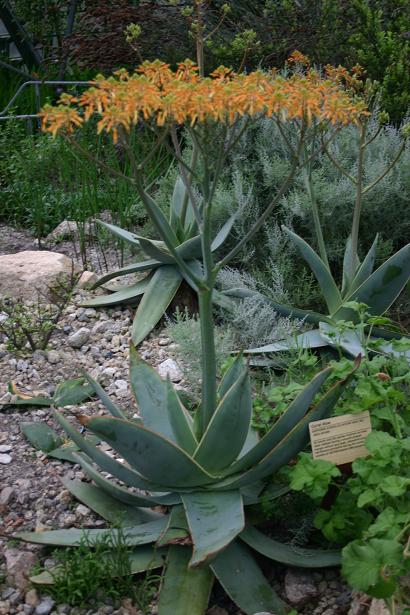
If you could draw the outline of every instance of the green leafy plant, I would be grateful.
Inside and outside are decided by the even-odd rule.
[[[148,259],[125,267],[103,276],[94,287],[105,286],[113,278],[139,272],[147,274],[140,280],[128,285],[108,287],[115,292],[109,295],[99,296],[81,305],[96,307],[108,307],[124,303],[134,303],[142,296],[134,317],[132,329],[132,341],[137,345],[144,340],[161,319],[184,279],[184,275],[178,267],[177,261],[164,242],[145,238],[110,224],[101,222],[102,225],[125,241],[142,250]],[[198,225],[195,219],[192,203],[181,177],[177,177],[169,210],[169,228],[173,251],[185,262],[187,267],[201,272],[201,238],[198,232]],[[212,251],[218,250],[229,235],[236,217],[232,215],[216,235],[212,243]],[[192,286],[192,280],[186,279]]]
[[[374,431],[366,438],[366,446],[369,452],[369,457],[357,459],[352,465],[352,477],[347,480],[340,480],[341,472],[333,463],[321,460],[313,460],[310,455],[304,453],[290,473],[292,488],[298,491],[302,490],[318,502],[323,497],[332,483],[336,496],[330,508],[321,508],[316,515],[315,524],[330,541],[347,545],[342,550],[342,572],[351,586],[378,598],[384,598],[393,614],[398,606],[407,604],[409,597],[405,586],[399,579],[410,571],[410,562],[408,556],[408,538],[410,526],[410,475],[409,471],[410,451],[410,437],[391,436],[388,432]]]
[[[53,551],[52,558],[55,562],[55,567],[45,570],[40,570],[32,576],[32,581],[53,597],[57,602],[82,607],[92,604],[102,603],[106,598],[110,598],[117,602],[124,597],[132,599],[143,612],[148,614],[150,603],[157,588],[159,577],[149,572],[135,583],[130,575],[139,571],[133,565],[133,560],[130,548],[126,544],[123,532],[120,526],[116,533],[90,540],[87,531],[83,531],[83,535],[76,549],[59,549]]]
[[[113,417],[82,417],[81,423],[99,439],[104,441],[128,462],[128,467],[79,434],[62,415],[57,413],[56,418],[67,434],[82,452],[72,455],[96,485],[65,480],[66,487],[85,504],[108,520],[121,519],[125,544],[132,548],[132,556],[141,568],[146,562],[152,567],[161,567],[167,557],[167,565],[159,605],[160,613],[184,613],[185,585],[196,595],[195,606],[190,604],[191,612],[203,613],[214,577],[218,578],[227,592],[246,613],[263,608],[285,613],[285,607],[267,583],[251,555],[250,548],[282,563],[311,567],[338,564],[338,552],[304,550],[300,553],[290,546],[271,540],[246,521],[246,507],[259,501],[264,492],[263,479],[269,478],[298,453],[307,441],[308,423],[327,415],[341,394],[347,380],[338,381],[312,408],[311,403],[332,371],[328,368],[319,373],[300,393],[282,416],[259,442],[251,425],[252,406],[249,375],[240,355],[225,374],[218,388],[216,410],[205,432],[199,436],[200,410],[193,420],[180,401],[169,380],[163,382],[152,367],[141,360],[133,349],[131,356],[131,384],[141,414],[142,420],[127,420],[121,410],[103,394],[101,399]],[[81,543],[82,530],[56,530],[48,532],[18,533],[21,539],[49,545],[75,546]],[[93,467],[92,462],[127,485],[145,491],[133,493],[109,480]],[[89,540],[117,535],[116,530],[89,530]],[[155,505],[163,505],[169,512],[159,513],[148,510]],[[241,573],[232,574],[233,561],[240,564]],[[279,488],[270,492],[271,500],[284,491]],[[95,390],[101,392],[100,386],[95,384]]]
[[[364,167],[367,147],[379,136],[383,122],[376,128],[364,120],[358,129],[357,148],[357,168],[355,177],[351,175],[321,138],[323,149],[340,174],[354,185],[356,193],[352,222],[351,232],[346,244],[342,270],[342,285],[340,290],[331,272],[320,217],[318,204],[312,180],[312,163],[305,165],[302,171],[311,208],[319,254],[301,237],[285,226],[283,230],[294,244],[311,269],[319,285],[328,310],[328,314],[320,314],[268,301],[279,313],[303,319],[307,322],[320,325],[319,331],[311,331],[300,336],[296,341],[300,347],[318,347],[325,346],[328,333],[334,334],[334,328],[341,321],[360,323],[360,312],[356,306],[365,303],[370,317],[382,316],[391,306],[403,290],[410,279],[410,242],[403,247],[374,271],[378,238],[377,235],[364,260],[360,261],[358,253],[360,223],[364,196],[370,191],[392,171],[405,149],[404,139],[390,164],[386,166],[378,176],[365,185]],[[286,341],[277,346],[269,344],[252,352],[273,352],[286,349]],[[395,336],[388,331],[375,327],[373,322],[373,334],[389,339]],[[240,298],[255,295],[255,291],[247,290],[238,291],[232,290],[229,294]],[[305,147],[302,155],[306,160],[311,154],[311,150]],[[408,129],[406,125],[401,131],[407,136]],[[312,141],[314,145],[319,138],[316,134]]]
[[[45,350],[52,336],[56,329],[65,309],[71,300],[74,288],[80,276],[72,270],[71,274],[60,280],[48,288],[47,295],[43,292],[37,292],[37,300],[33,302],[26,302],[20,298],[12,298],[8,297],[0,298],[0,336],[4,337],[9,351],[22,351],[28,346],[32,352],[38,349]]]

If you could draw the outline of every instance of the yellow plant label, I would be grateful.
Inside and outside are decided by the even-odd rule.
[[[347,414],[327,419],[315,421],[309,424],[309,428],[313,457],[315,459],[321,459],[333,462],[337,465],[345,464],[353,461],[358,458],[367,456],[368,452],[364,444],[366,438],[371,432],[370,412],[366,411],[359,414]]]

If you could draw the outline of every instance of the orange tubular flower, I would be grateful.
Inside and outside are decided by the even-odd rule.
[[[118,71],[109,79],[97,75],[92,87],[77,99],[65,94],[56,107],[45,106],[41,114],[43,129],[54,135],[61,131],[70,132],[95,115],[99,118],[97,130],[111,132],[116,141],[119,129],[128,131],[141,120],[151,120],[159,126],[171,123],[194,125],[205,121],[232,123],[240,116],[266,115],[271,116],[277,114],[286,119],[303,119],[309,123],[315,120],[344,125],[357,122],[367,113],[364,102],[352,97],[341,84],[341,76],[346,83],[346,73],[340,69],[327,69],[326,78],[322,78],[316,71],[309,69],[303,74],[295,74],[286,78],[274,72],[266,73],[256,71],[247,75],[237,74],[222,66],[205,79],[199,76],[197,66],[189,60],[179,64],[176,71],[172,71],[168,64],[158,61],[145,62],[131,75],[125,70]]]

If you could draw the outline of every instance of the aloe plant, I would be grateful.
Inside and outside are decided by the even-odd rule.
[[[92,439],[83,437],[58,411],[55,418],[80,451],[71,454],[94,484],[65,480],[64,485],[74,496],[111,523],[121,524],[126,543],[131,548],[130,563],[132,573],[165,566],[159,605],[159,615],[203,614],[206,608],[213,582],[216,577],[230,597],[247,614],[265,611],[281,614],[288,610],[264,577],[253,555],[253,551],[280,563],[311,568],[339,565],[341,555],[335,551],[302,549],[275,541],[258,530],[247,517],[247,507],[258,503],[262,497],[274,499],[286,492],[284,487],[272,487],[272,477],[307,444],[309,422],[327,417],[348,381],[339,381],[317,400],[319,393],[333,369],[324,369],[304,388],[273,427],[260,440],[251,426],[252,402],[249,374],[242,357],[238,356],[219,384],[216,409],[205,431],[201,433],[198,426],[201,409],[193,418],[183,405],[169,380],[163,381],[154,369],[141,360],[133,347],[131,353],[130,382],[142,418],[131,420],[114,404],[92,378],[87,377],[111,416],[80,417],[81,424],[99,440],[109,444],[116,456],[108,455]],[[17,538],[46,545],[74,546],[80,543],[85,534],[77,529],[17,533]],[[90,541],[100,538],[118,529],[94,529],[87,532]],[[53,583],[52,570],[31,578],[34,583]],[[107,472],[126,486],[107,479],[100,470]],[[164,512],[155,512],[150,508],[161,506]]]
[[[148,259],[127,266],[103,276],[99,279],[94,288],[102,286],[114,292],[108,295],[99,296],[82,304],[87,307],[109,307],[124,303],[133,304],[142,296],[135,314],[132,329],[132,341],[137,345],[144,340],[161,319],[178,290],[184,278],[176,260],[163,241],[152,240],[135,234],[111,224],[100,221],[100,224],[129,244],[139,247]],[[188,266],[201,271],[201,241],[191,202],[182,179],[178,177],[175,184],[170,206],[169,227],[173,248]],[[212,243],[212,251],[219,249],[227,238],[235,220],[235,216],[231,216],[216,235]],[[106,285],[114,278],[143,271],[144,275],[139,281],[126,285]],[[188,283],[192,285],[191,279],[185,276]]]
[[[327,315],[270,302],[279,313],[291,316],[319,326],[318,328],[298,335],[295,340],[285,340],[258,348],[248,349],[249,353],[270,353],[289,350],[293,348],[317,348],[329,346],[340,347],[350,355],[365,354],[365,349],[360,341],[358,332],[350,331],[341,336],[338,333],[338,327],[342,321],[359,325],[360,315],[354,304],[365,304],[368,314],[373,317],[383,315],[403,290],[410,279],[410,242],[386,261],[373,272],[377,245],[377,237],[363,261],[358,264],[355,275],[351,279],[348,272],[351,243],[347,244],[343,275],[344,285],[340,290],[328,267],[314,250],[300,237],[292,231],[283,226],[283,228],[310,266],[318,282],[328,309]],[[374,342],[376,337],[388,340],[404,336],[401,332],[372,326],[371,330],[373,337],[369,341]],[[236,297],[257,296],[267,301],[262,295],[253,291],[232,289],[229,294]],[[394,354],[394,350],[389,343],[378,345],[378,350],[390,354]]]

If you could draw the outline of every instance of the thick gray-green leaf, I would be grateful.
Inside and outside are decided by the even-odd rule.
[[[255,465],[286,437],[297,424],[307,413],[314,399],[319,392],[322,386],[332,372],[332,368],[326,368],[319,373],[310,381],[290,404],[288,408],[273,426],[253,448],[239,460],[230,467],[230,473],[238,472]]]
[[[120,525],[126,527],[130,527],[149,522],[162,517],[162,515],[153,511],[144,509],[122,502],[111,496],[100,488],[92,484],[75,480],[70,480],[63,478],[62,481],[64,485],[70,492],[74,496],[89,508],[99,514],[102,518],[118,527]]]
[[[251,553],[245,545],[236,539],[212,562],[210,566],[221,585],[232,600],[236,604],[248,615],[265,612],[277,615],[285,615],[287,611],[286,606],[277,595],[264,576]]]
[[[346,242],[344,257],[343,262],[342,285],[341,293],[343,297],[349,291],[352,286],[352,284],[360,265],[360,262],[357,255],[353,253],[351,236],[350,234]]]
[[[193,459],[171,441],[139,424],[118,419],[101,417],[95,418],[83,417],[83,422],[87,427],[121,454],[124,459],[143,476],[169,490],[177,488],[199,487],[213,482],[214,478],[209,474]]]
[[[341,348],[350,355],[355,358],[359,355],[364,356],[366,355],[366,351],[361,342],[358,333],[354,330],[345,330],[341,332],[337,327],[329,325],[328,323],[320,323],[319,325],[322,338],[326,341],[327,344],[335,348]]]
[[[339,566],[341,562],[341,555],[340,551],[332,550],[308,549],[288,544],[281,543],[270,538],[252,526],[247,526],[245,530],[241,533],[240,538],[253,549],[265,556],[277,562],[290,566],[310,568],[324,568],[332,566]]]
[[[372,273],[374,267],[376,256],[377,247],[378,239],[378,234],[376,237],[371,247],[362,263],[358,269],[353,281],[348,291],[349,294],[353,293],[366,280]]]
[[[191,200],[187,197],[185,185],[181,177],[178,176],[175,183],[171,201],[170,214],[170,222],[171,226],[176,233],[181,226],[185,229],[189,229],[195,221],[195,218]],[[184,200],[187,199],[185,220],[183,225],[181,225],[181,218]]]
[[[139,240],[138,236],[122,228],[112,224],[104,222],[100,220],[97,220],[98,224],[104,227],[108,230],[113,234],[130,244],[139,246]]]
[[[182,503],[171,507],[168,517],[167,526],[156,542],[156,546],[164,546],[170,544],[174,544],[178,541],[185,541],[189,540],[189,530],[184,509]]]
[[[145,338],[159,322],[176,293],[181,283],[182,277],[177,267],[170,265],[163,265],[155,271],[145,292],[136,312],[132,328],[132,339],[134,344],[137,345],[142,342]]]
[[[134,346],[130,347],[130,382],[132,391],[138,406],[139,412],[145,426],[169,439],[176,441],[170,420],[168,410],[168,391],[166,381],[162,380],[157,371],[151,366],[140,358]]]
[[[140,195],[141,199],[150,218],[157,230],[161,238],[167,245],[177,246],[179,242],[175,233],[161,210],[155,202],[147,192],[141,190]]]
[[[90,442],[90,440],[82,437],[60,413],[56,412],[55,417],[61,426],[77,446],[82,451],[91,459],[100,466],[101,469],[107,472],[126,484],[141,490],[159,490],[158,485],[146,480],[139,474],[132,469],[117,461]]]
[[[218,390],[218,395],[220,399],[224,396],[233,385],[234,383],[238,381],[243,374],[245,367],[243,357],[241,353],[236,356],[234,361],[228,369],[224,375],[219,385]]]
[[[186,260],[190,260],[198,258],[201,258],[202,254],[201,245],[201,236],[196,236],[187,240],[179,246],[176,250],[180,257]]]
[[[292,350],[307,349],[324,347],[327,345],[318,330],[311,330],[300,334],[293,338],[289,338],[289,340],[280,341],[260,347],[245,350],[244,353],[250,354],[284,352]]]
[[[187,567],[190,557],[190,548],[176,545],[169,548],[166,569],[159,598],[158,615],[203,615],[207,608],[212,587],[214,580],[214,576],[208,566],[191,569]]]
[[[34,448],[47,453],[59,447],[63,443],[63,439],[50,427],[46,423],[40,422],[24,422],[19,426],[23,434]]]
[[[29,542],[47,545],[64,546],[78,546],[85,537],[92,543],[112,535],[118,543],[119,538],[118,535],[119,531],[115,529],[92,529],[88,530],[80,529],[63,529],[59,530],[32,532],[20,532],[15,534],[16,538]],[[136,526],[124,528],[121,531],[123,535],[124,541],[127,546],[134,546],[147,544],[156,541],[166,525],[167,521],[165,515],[164,517],[153,521]]]
[[[297,247],[303,257],[309,265],[317,280],[321,289],[330,314],[337,310],[341,303],[341,295],[333,277],[325,264],[312,248],[300,237],[289,229],[283,226],[283,229]]]
[[[163,264],[153,259],[150,260],[142,261],[138,263],[131,264],[102,276],[93,287],[93,289],[97,288],[104,285],[107,282],[115,278],[143,271],[154,270]]]
[[[83,378],[76,379],[65,381],[57,385],[53,398],[53,405],[56,407],[64,407],[70,405],[76,405],[93,396],[94,392],[92,388],[89,384],[85,383]]]
[[[186,409],[183,405],[179,397],[168,377],[167,382],[167,400],[168,414],[173,433],[173,438],[179,446],[189,454],[193,455],[198,445],[194,432],[193,420]]]
[[[125,303],[129,303],[144,293],[148,286],[152,277],[152,274],[133,284],[128,286],[124,289],[118,291],[108,295],[97,296],[80,304],[81,306],[88,307],[107,307]]]
[[[332,387],[327,392],[316,405],[307,412],[304,416],[282,440],[257,464],[241,475],[235,475],[212,486],[212,490],[219,490],[234,489],[244,487],[267,476],[274,474],[282,467],[297,456],[307,443],[309,438],[308,432],[309,432],[308,426],[310,422],[324,418],[329,414],[342,393],[346,385],[351,379],[359,364],[358,361],[351,373],[343,380],[339,381]]]
[[[174,494],[152,497],[141,492],[131,492],[106,478],[96,470],[83,454],[79,453],[73,453],[76,462],[80,464],[85,473],[95,482],[97,486],[110,496],[118,501],[131,506],[151,508],[156,505],[172,505],[178,503],[180,499],[178,494]]]
[[[242,498],[241,493],[237,490],[216,493],[204,492],[197,492],[181,495],[193,543],[193,553],[189,563],[190,567],[197,566],[211,559],[228,545],[243,530],[245,521]]]
[[[212,242],[211,247],[211,251],[215,251],[221,247],[228,237],[237,218],[237,212],[228,218],[228,219],[223,225],[217,234]]]
[[[246,440],[249,430],[252,412],[252,401],[250,383],[246,367],[241,376],[226,393],[219,403],[201,439],[194,456],[198,463],[209,471],[217,473],[231,464],[239,455]]]
[[[387,260],[356,289],[346,297],[346,301],[355,301],[363,303],[369,306],[368,311],[373,315],[383,315],[395,300],[403,289],[410,277],[410,243],[409,243]],[[354,320],[355,315],[353,311],[340,305],[332,314],[333,320]]]
[[[114,417],[126,419],[126,417],[122,411],[111,399],[100,384],[92,378],[90,374],[86,373],[85,372],[84,377],[86,378],[93,390],[98,396],[105,407],[110,413]]]
[[[164,243],[146,238],[139,237],[141,247],[146,255],[150,258],[157,260],[163,264],[171,264],[175,262],[175,258],[171,256]]]

